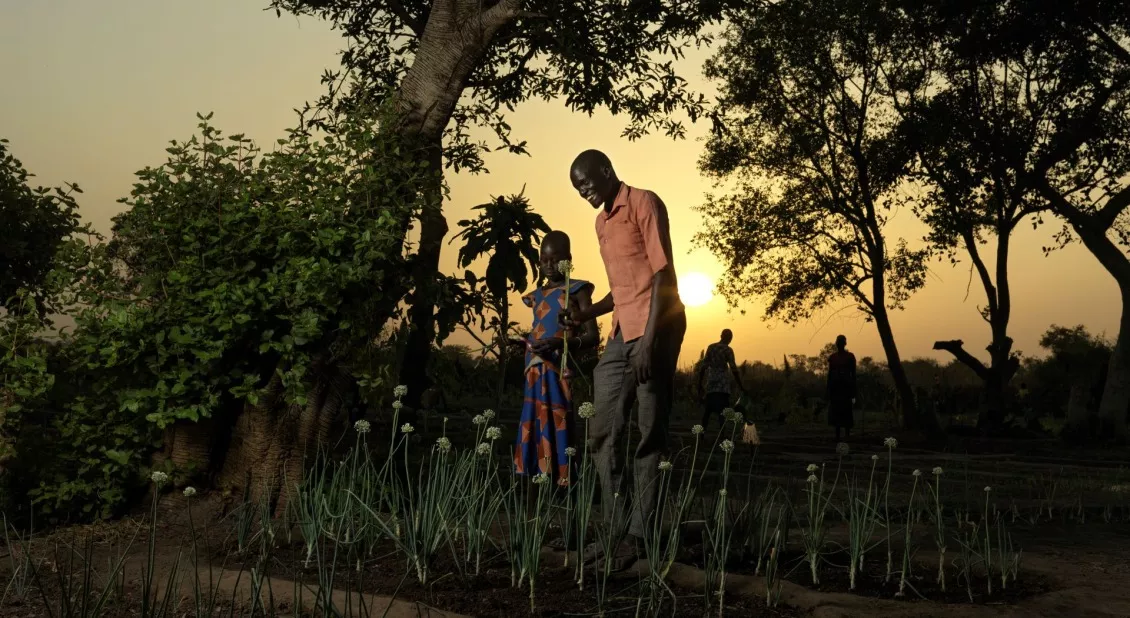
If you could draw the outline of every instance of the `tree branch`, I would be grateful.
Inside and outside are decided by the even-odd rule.
[[[981,361],[964,350],[962,340],[952,340],[948,341],[936,341],[932,349],[946,351],[952,354],[956,360],[967,366],[974,371],[978,378],[987,382],[990,376],[990,371]]]
[[[1130,51],[1123,47],[1108,33],[1091,20],[1087,25],[1088,30],[1095,34],[1104,44],[1104,48],[1113,55],[1130,66]]]
[[[421,37],[425,26],[425,22],[418,18],[413,18],[407,11],[403,4],[400,0],[388,0],[389,10],[409,28],[417,38]]]
[[[1127,186],[1109,198],[1102,208],[1092,217],[1097,227],[1105,233],[1114,223],[1118,216],[1125,210],[1130,207],[1130,186]]]

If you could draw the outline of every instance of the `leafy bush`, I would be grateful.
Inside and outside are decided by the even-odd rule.
[[[421,187],[430,181],[421,160],[380,127],[389,119],[374,113],[354,113],[335,120],[320,139],[303,130],[293,130],[268,154],[242,135],[225,136],[200,115],[199,133],[186,142],[172,142],[166,163],[140,171],[130,197],[120,200],[130,208],[114,219],[113,237],[104,250],[112,275],[101,279],[75,314],[77,329],[64,340],[66,383],[75,390],[48,423],[56,448],[49,470],[42,470],[31,494],[43,512],[106,515],[125,500],[129,488],[140,485],[142,468],[162,429],[170,424],[237,412],[245,402],[255,403],[273,376],[280,378],[288,403],[303,404],[313,369],[326,362],[343,365],[370,387],[381,383],[381,368],[371,343],[403,298],[408,272],[404,241],[411,215],[422,206]]]

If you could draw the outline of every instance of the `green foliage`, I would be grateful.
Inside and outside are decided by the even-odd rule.
[[[87,299],[83,295],[88,283],[100,278],[100,249],[89,243],[99,238],[80,222],[73,194],[82,192],[74,185],[52,189],[27,185],[31,176],[7,150],[6,141],[0,139],[0,233],[5,239],[0,266],[0,467],[6,471],[1,507],[11,507],[13,516],[27,504],[9,500],[22,492],[12,490],[11,476],[37,464],[21,456],[26,453],[40,454],[48,443],[37,426],[60,386],[60,347],[58,338],[50,336],[55,327],[50,315],[66,312]]]
[[[73,194],[82,193],[77,185],[71,184],[63,188],[32,187],[27,183],[32,176],[8,150],[8,140],[0,139],[0,238],[5,239],[0,248],[0,307],[21,311],[27,297],[41,304],[45,301],[45,281],[54,266],[54,258],[61,245],[77,233],[87,231],[81,224]]]
[[[141,170],[130,197],[122,200],[130,209],[114,219],[114,237],[105,249],[116,276],[101,282],[98,296],[76,311],[77,330],[65,340],[68,380],[76,392],[49,426],[61,446],[32,494],[45,512],[65,512],[77,507],[91,515],[104,515],[124,500],[161,429],[172,423],[235,412],[246,402],[256,403],[272,375],[281,379],[288,403],[304,405],[310,373],[322,364],[343,363],[370,386],[379,385],[382,373],[372,336],[394,315],[408,278],[403,239],[408,220],[420,206],[419,189],[427,174],[416,156],[379,128],[385,116],[360,112],[338,119],[333,132],[320,139],[295,129],[266,155],[241,134],[226,137],[201,115],[198,134],[185,142],[172,142],[166,164]]]
[[[673,113],[682,112],[693,121],[704,114],[705,98],[676,73],[672,60],[679,59],[691,48],[710,43],[702,27],[720,21],[729,0],[696,0],[692,2],[578,2],[528,3],[511,0],[489,3],[363,0],[271,0],[270,6],[278,12],[317,16],[331,22],[353,42],[342,54],[343,72],[325,74],[327,84],[338,83],[344,73],[353,79],[355,88],[343,93],[334,88],[322,104],[366,98],[396,89],[415,62],[426,55],[428,63],[447,62],[454,55],[475,56],[464,96],[445,125],[444,148],[447,165],[455,170],[486,171],[482,155],[493,150],[526,153],[526,142],[513,140],[505,115],[524,100],[560,98],[570,110],[591,114],[600,106],[630,119],[624,135],[633,140],[656,128],[673,137],[685,136],[685,124]],[[489,30],[481,51],[472,43],[455,43],[442,37],[445,28]],[[471,140],[471,127],[487,128],[496,136],[495,144]]]

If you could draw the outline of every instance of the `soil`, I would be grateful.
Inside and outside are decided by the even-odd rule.
[[[849,591],[844,555],[830,554],[815,586],[794,545],[781,556],[782,587],[779,607],[766,608],[764,578],[753,575],[753,563],[738,560],[728,566],[724,616],[949,616],[965,618],[984,616],[1130,616],[1130,524],[1126,523],[1127,494],[1103,494],[1100,489],[1116,483],[1108,478],[1118,467],[1130,465],[1121,453],[1061,451],[1042,441],[989,443],[976,440],[970,454],[959,445],[913,446],[910,438],[901,435],[894,466],[904,469],[945,466],[949,503],[956,508],[983,503],[982,485],[992,485],[994,503],[1015,505],[1019,515],[1009,526],[1016,547],[1024,549],[1019,576],[1001,591],[998,577],[988,595],[985,577],[974,578],[972,603],[965,585],[951,569],[945,593],[935,583],[937,555],[920,550],[905,594],[898,596],[898,574],[885,583],[885,556],[869,555],[870,565]],[[435,575],[426,587],[405,574],[404,560],[386,546],[364,562],[361,574],[343,564],[333,587],[340,590],[362,588],[379,616],[387,606],[390,616],[560,616],[595,615],[599,605],[590,573],[585,591],[578,591],[571,568],[562,567],[565,553],[545,551],[537,584],[536,609],[531,615],[528,588],[512,589],[509,570],[500,555],[487,560],[481,575],[460,577],[450,558],[442,552],[431,570]],[[122,593],[104,617],[136,616],[146,549],[146,527],[141,516],[93,526],[60,530],[34,540],[32,552],[39,567],[38,589],[19,602],[9,592],[0,608],[0,618],[44,617],[43,598],[56,599],[75,567],[66,565],[66,545],[74,544],[81,554],[88,538],[91,564],[104,565],[121,554],[131,538],[123,581],[114,584]],[[232,605],[227,599],[245,599],[253,558],[234,551],[230,522],[218,520],[225,504],[222,495],[194,498],[193,517],[196,531],[208,527],[212,537],[200,540],[202,569],[207,562],[220,582],[219,607]],[[758,449],[756,478],[788,487],[811,461],[835,466],[834,443],[813,432],[779,433],[762,428],[763,445]],[[191,609],[190,537],[184,499],[172,493],[163,500],[155,562],[159,580],[180,560],[182,576],[179,586],[180,616]],[[316,586],[317,570],[303,566],[305,553],[296,531],[289,543],[281,529],[266,572],[278,615],[296,615],[297,589]],[[666,580],[678,602],[673,607],[668,597],[657,616],[703,616],[702,550],[688,534],[686,549]],[[634,615],[647,562],[609,580],[605,604],[607,615]],[[879,436],[853,438],[850,465],[867,470],[871,453],[885,454]],[[20,547],[8,547],[9,556],[0,556],[0,584],[12,578],[11,558],[20,557]],[[845,534],[842,523],[832,525],[829,542],[842,544]],[[745,469],[749,454],[735,452],[734,470]],[[917,546],[932,547],[927,529]],[[1074,494],[1067,486],[1088,486]]]

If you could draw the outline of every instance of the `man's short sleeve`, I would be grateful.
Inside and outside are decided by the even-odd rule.
[[[664,245],[664,238],[669,235],[669,225],[667,212],[664,203],[652,192],[643,192],[635,209],[637,222],[652,273],[657,273],[670,265],[670,260]]]
[[[726,355],[728,363],[732,365],[736,366],[736,359],[735,354],[732,347],[727,347],[726,351]]]

